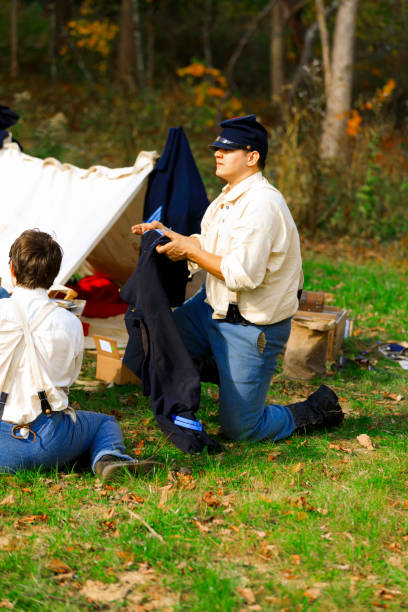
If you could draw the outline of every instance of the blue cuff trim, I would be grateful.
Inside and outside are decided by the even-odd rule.
[[[162,206],[159,206],[145,222],[148,223],[155,221],[161,221],[162,211]],[[153,230],[158,233],[162,236],[164,235],[162,231],[158,229]]]
[[[170,415],[175,425],[189,429],[195,430],[198,431],[202,431],[203,429],[202,424],[197,420],[193,420],[178,416],[174,415]]]

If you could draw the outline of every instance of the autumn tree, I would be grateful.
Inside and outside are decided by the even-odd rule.
[[[341,0],[336,16],[332,48],[330,50],[329,36],[327,31],[323,0],[316,0],[322,44],[325,81],[326,101],[326,110],[321,139],[321,154],[324,159],[333,159],[338,155],[341,140],[345,132],[347,121],[351,106],[354,43],[358,2],[360,0]]]

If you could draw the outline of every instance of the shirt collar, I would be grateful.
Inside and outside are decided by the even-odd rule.
[[[231,202],[235,200],[248,190],[253,184],[263,179],[262,171],[259,171],[254,174],[246,178],[241,181],[234,187],[229,191],[225,192],[228,188],[228,184],[222,189],[223,198]]]
[[[27,303],[33,300],[33,299],[37,299],[41,298],[47,300],[48,298],[48,294],[47,290],[42,288],[30,289],[25,287],[15,286],[12,293],[12,298],[17,299],[19,303]]]

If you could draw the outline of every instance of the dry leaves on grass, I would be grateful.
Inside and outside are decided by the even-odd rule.
[[[117,552],[118,557],[121,559],[121,563],[127,568],[131,566],[134,562],[135,557],[134,553],[131,552],[127,550],[125,551],[121,550]]]
[[[357,436],[357,440],[361,446],[368,450],[374,450],[374,446],[370,438],[367,434],[359,434],[361,435]]]
[[[18,536],[12,535],[0,535],[0,550],[9,552],[13,552],[17,550],[21,544],[25,541]]]
[[[0,601],[0,609],[6,609],[13,610],[14,608],[14,604],[10,601],[7,599],[3,599],[1,600]]]
[[[405,397],[400,394],[391,393],[387,392],[382,392],[383,396],[387,399],[390,399],[396,402],[400,402]]]
[[[315,587],[312,587],[303,592],[303,595],[309,599],[310,601],[314,601],[321,595],[321,591],[319,588]]]
[[[174,491],[171,492],[172,487],[173,489],[173,485],[174,484],[170,483],[160,488],[161,492],[161,498],[159,502],[158,507],[162,509],[165,506],[170,494],[170,492],[174,495]]]
[[[99,581],[87,580],[79,593],[83,596],[90,602],[98,604],[107,604],[117,601],[124,601],[132,606],[131,609],[143,603],[143,610],[172,610],[174,605],[178,604],[178,596],[167,589],[163,587],[161,576],[156,573],[154,569],[145,564],[140,564],[138,570],[132,571],[128,571],[118,575],[118,582],[109,584]]]
[[[333,443],[329,443],[328,448],[349,454],[353,453],[352,449],[346,447],[339,444]]]
[[[48,516],[44,513],[45,514],[27,515],[22,517],[15,522],[14,525],[16,529],[22,529],[26,527],[35,523],[44,523],[48,521]]]
[[[53,558],[47,565],[47,568],[54,574],[53,579],[57,582],[61,584],[70,580],[75,576],[75,572],[65,563],[61,560],[57,558]]]
[[[387,563],[392,566],[397,568],[402,569],[403,567],[403,562],[401,556],[393,555],[387,559]]]
[[[256,601],[256,599],[252,589],[245,587],[237,587],[237,592],[244,600],[248,605],[253,605]]]
[[[6,497],[0,502],[0,506],[11,505],[15,503],[15,498],[13,494],[11,494]]]
[[[53,572],[55,574],[65,574],[72,573],[72,569],[64,562],[60,559],[56,558],[54,558],[47,564],[47,568]]]

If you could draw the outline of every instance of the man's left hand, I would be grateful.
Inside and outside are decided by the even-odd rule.
[[[199,249],[200,247],[197,239],[193,237],[188,237],[167,229],[163,229],[163,234],[170,239],[169,243],[156,246],[157,253],[164,254],[173,261],[178,261],[191,258],[191,254]]]

